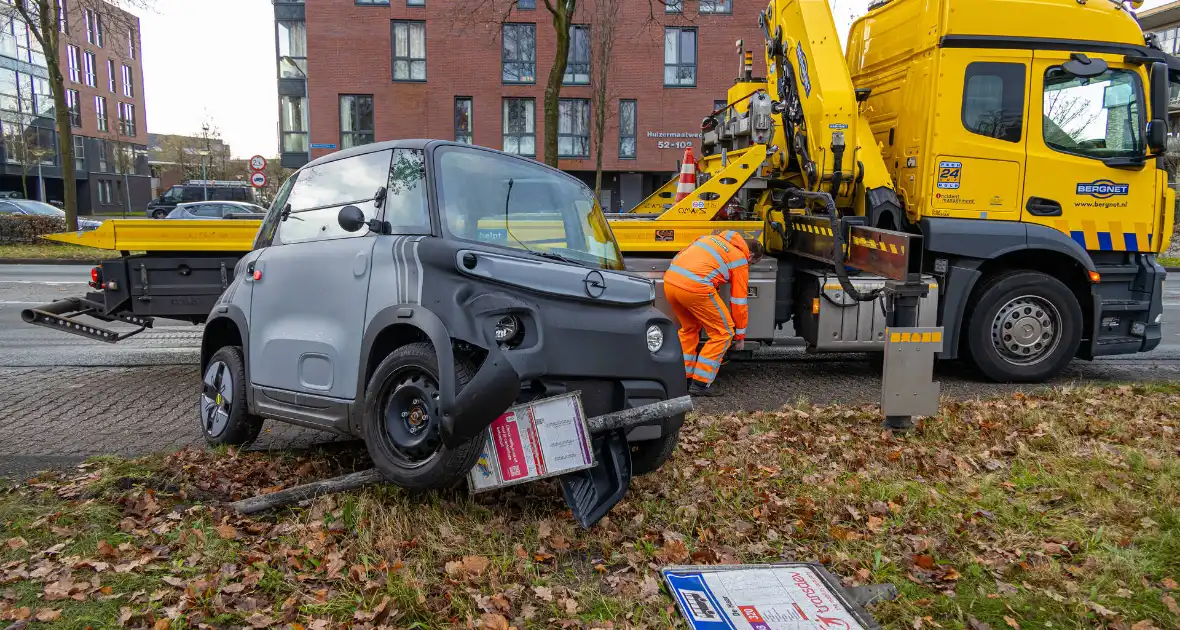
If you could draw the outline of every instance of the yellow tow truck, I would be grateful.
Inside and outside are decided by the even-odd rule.
[[[708,114],[702,126],[702,182],[693,194],[673,204],[668,185],[640,205],[641,215],[611,215],[611,225],[632,267],[658,280],[670,256],[700,235],[732,228],[763,239],[773,256],[752,270],[749,339],[770,341],[776,328],[790,322],[812,351],[880,350],[886,323],[878,292],[885,279],[858,273],[839,283],[830,264],[834,248],[857,244],[853,226],[870,226],[908,233],[920,259],[912,261],[932,290],[921,301],[919,323],[946,329],[941,358],[969,358],[985,376],[1002,381],[1042,381],[1058,374],[1071,359],[1150,351],[1160,342],[1164,272],[1155,259],[1172,237],[1174,198],[1163,165],[1170,83],[1180,80],[1180,63],[1144,35],[1127,3],[1108,0],[898,0],[876,2],[853,26],[842,54],[834,20],[825,0],[773,0],[759,16],[765,39],[767,77],[753,77],[751,53],[746,52],[725,110]]]
[[[1160,343],[1164,271],[1155,258],[1172,237],[1174,198],[1163,166],[1170,85],[1180,80],[1180,62],[1143,34],[1131,10],[1139,4],[1104,0],[897,0],[876,2],[853,26],[844,51],[826,0],[772,0],[758,18],[765,38],[766,77],[753,76],[753,53],[739,49],[739,78],[729,90],[727,106],[703,118],[699,186],[686,199],[674,202],[675,178],[627,214],[607,215],[630,269],[659,281],[672,255],[701,235],[733,229],[763,240],[771,254],[751,270],[749,340],[772,344],[776,330],[790,324],[813,352],[888,351],[898,281],[910,285],[903,310],[908,326],[939,327],[939,357],[969,359],[986,377],[1003,381],[1041,381],[1055,376],[1073,359],[1149,351]],[[26,320],[114,342],[125,336],[77,323],[74,313],[149,324],[152,316],[204,318],[258,228],[257,221],[115,221],[88,233],[58,239],[143,254],[103,263],[127,281],[110,296],[110,272],[92,282],[106,293],[26,313]],[[504,237],[502,226],[480,223],[478,233],[493,242]],[[528,238],[544,237],[544,218],[539,214]],[[201,292],[174,280],[186,272]]]

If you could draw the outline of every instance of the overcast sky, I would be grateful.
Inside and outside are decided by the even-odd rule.
[[[154,10],[140,11],[148,129],[154,133],[199,134],[202,121],[208,118],[219,130],[237,158],[256,154],[271,156],[277,153],[277,93],[273,11],[270,0],[155,0]],[[854,18],[865,12],[870,0],[829,0],[843,41]],[[1147,0],[1144,9],[1164,4],[1171,0]],[[740,3],[763,0],[734,0]]]

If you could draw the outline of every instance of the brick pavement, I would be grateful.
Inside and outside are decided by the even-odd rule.
[[[107,454],[133,456],[190,446],[203,447],[204,441],[199,431],[196,408],[200,381],[196,365],[113,368],[47,367],[33,368],[0,368],[0,476],[23,476],[44,469],[70,465],[92,455]],[[341,440],[332,434],[269,420],[253,449],[290,449]]]

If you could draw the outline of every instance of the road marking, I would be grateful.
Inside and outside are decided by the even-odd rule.
[[[0,280],[0,284],[32,284],[55,285],[84,285],[88,284],[87,282],[77,281],[40,281],[18,280]]]

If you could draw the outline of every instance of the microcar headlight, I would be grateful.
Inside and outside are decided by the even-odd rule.
[[[522,333],[523,328],[520,319],[513,315],[506,315],[497,321],[494,330],[494,337],[496,342],[501,345],[509,346],[514,344]]]
[[[662,347],[664,340],[664,335],[661,329],[656,325],[652,325],[647,328],[646,335],[647,346],[650,352],[654,353],[659,351]]]

